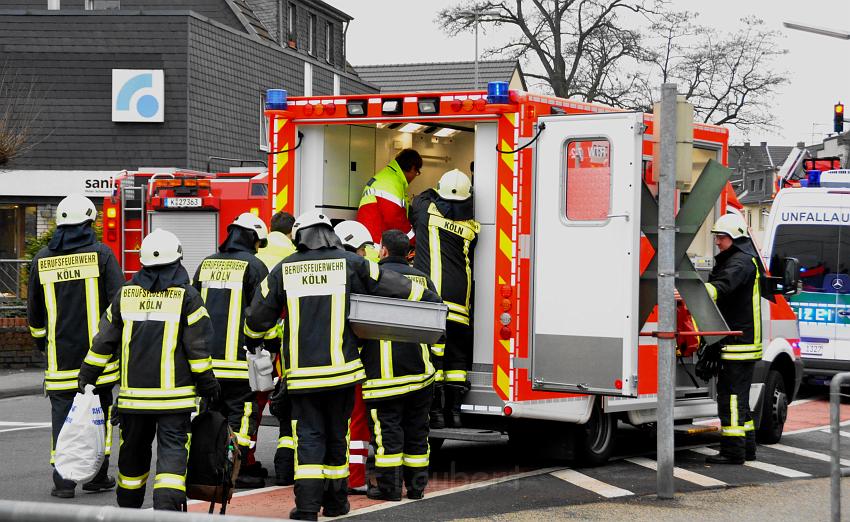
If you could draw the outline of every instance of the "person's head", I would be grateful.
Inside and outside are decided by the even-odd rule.
[[[235,228],[247,230],[253,232],[254,249],[267,246],[268,230],[265,223],[257,216],[249,212],[246,212],[239,215],[228,227],[228,232],[231,233]]]
[[[714,243],[720,252],[728,250],[733,244],[735,240],[742,238],[749,238],[748,228],[742,217],[736,214],[726,214],[717,219],[711,231],[714,236]]]
[[[395,159],[409,183],[413,181],[421,172],[423,161],[421,156],[416,150],[409,148],[401,150],[396,156]]]
[[[147,268],[171,264],[182,259],[183,255],[182,250],[182,246],[176,235],[164,229],[156,229],[145,237],[141,244],[139,253],[142,266]]]
[[[281,233],[291,238],[292,238],[292,229],[295,219],[293,215],[285,211],[281,211],[274,214],[271,219],[271,231]]]
[[[329,246],[339,246],[339,240],[334,233],[332,224],[329,217],[320,210],[316,209],[301,213],[296,219],[292,229],[293,238],[299,250],[305,249],[309,250]]]
[[[440,179],[437,185],[436,190],[440,197],[447,200],[462,201],[466,200],[471,197],[472,192],[471,181],[466,174],[459,170],[453,169],[443,174]]]
[[[393,257],[407,257],[410,250],[410,240],[406,234],[400,230],[396,229],[391,229],[384,232],[381,239],[381,245],[380,258]]]
[[[62,199],[59,203],[56,210],[56,225],[60,227],[85,223],[91,224],[97,217],[97,211],[95,205],[86,197],[79,194],[71,194]]]
[[[372,237],[366,226],[356,220],[347,220],[339,223],[334,227],[334,231],[341,241],[346,250],[356,253],[362,257],[366,257],[366,247],[373,244]]]

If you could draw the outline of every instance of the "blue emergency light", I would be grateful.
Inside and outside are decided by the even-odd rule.
[[[509,95],[508,82],[500,81],[492,81],[488,82],[487,91],[487,102],[493,104],[505,104],[509,103]]]
[[[266,110],[287,110],[287,91],[284,89],[268,89],[266,95]]]
[[[806,186],[811,188],[812,187],[820,187],[820,182],[821,170],[808,170],[807,173],[807,182]]]

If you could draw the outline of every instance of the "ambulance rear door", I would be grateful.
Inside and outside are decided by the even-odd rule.
[[[641,150],[644,127],[642,113],[620,112],[607,114],[555,115],[541,117],[537,125],[545,125],[536,143],[534,181],[534,218],[531,259],[533,276],[530,343],[532,350],[531,373],[533,389],[540,390],[630,396],[637,395],[638,298],[640,223]]]

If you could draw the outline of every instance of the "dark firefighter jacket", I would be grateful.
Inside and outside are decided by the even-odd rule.
[[[245,331],[249,348],[261,344],[265,333],[274,326],[282,311],[286,311],[284,349],[286,387],[292,394],[350,386],[364,380],[366,376],[358,352],[358,341],[351,331],[348,322],[350,292],[414,300],[439,301],[439,297],[422,286],[394,273],[380,270],[379,266],[355,254],[333,246],[314,249],[307,248],[301,242],[298,252],[289,256],[274,268],[261,286],[246,314]]]
[[[244,349],[244,309],[249,306],[260,283],[269,274],[265,264],[254,255],[253,247],[241,247],[231,240],[222,245],[222,252],[208,257],[200,264],[193,278],[193,286],[199,291],[212,322],[214,334],[211,351],[214,373],[218,379],[248,379],[248,368]],[[253,232],[233,226],[236,235],[244,231],[251,234],[250,242],[254,241]],[[231,232],[229,239],[235,234]]]
[[[116,356],[120,358],[120,388],[117,405],[120,411],[132,413],[175,413],[192,411],[195,407],[196,387],[207,389],[216,385],[208,348],[213,334],[210,319],[199,294],[189,283],[188,274],[177,262],[163,267],[144,268],[122,287],[100,321],[100,330],[85,358],[80,374],[80,381],[92,382],[110,359]]]
[[[739,330],[743,332],[742,336],[728,338],[722,350],[722,360],[745,361],[760,360],[762,355],[760,276],[759,266],[754,256],[741,250],[738,246],[734,245],[715,256],[715,265],[710,274],[706,286],[710,294],[715,301],[730,330]]]
[[[124,281],[121,270],[111,250],[97,240],[90,224],[60,226],[48,247],[42,248],[33,259],[29,273],[27,310],[29,327],[39,349],[46,350],[47,364],[45,375],[45,388],[48,393],[57,393],[76,389],[79,369],[94,337],[98,332],[98,323],[102,313]],[[115,383],[118,379],[118,360],[109,360],[97,385]]]
[[[433,282],[438,292],[449,309],[448,320],[470,325],[473,284],[472,272],[473,268],[474,250],[481,225],[473,219],[473,203],[472,198],[462,201],[451,201],[440,198],[435,190],[429,189],[416,197],[411,207],[411,219],[417,238],[415,252],[414,267],[428,275]]]
[[[421,344],[387,341],[367,340],[360,355],[368,378],[362,385],[362,395],[365,400],[391,398],[424,388],[433,382],[435,369],[430,359],[428,344]],[[409,266],[403,257],[388,257],[378,262],[382,270],[396,272],[434,292],[434,286],[424,273]]]

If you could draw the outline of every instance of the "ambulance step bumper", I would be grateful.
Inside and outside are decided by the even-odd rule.
[[[720,426],[716,425],[706,425],[684,424],[679,425],[674,425],[674,432],[679,434],[694,435],[716,432],[720,431]]]
[[[442,429],[430,429],[429,438],[436,439],[459,440],[475,442],[494,442],[505,441],[508,439],[507,435],[499,431],[488,430],[484,429],[464,428],[446,428]]]

